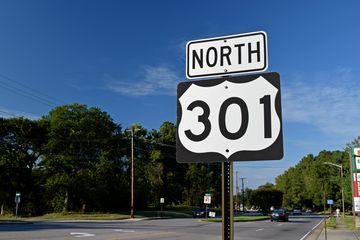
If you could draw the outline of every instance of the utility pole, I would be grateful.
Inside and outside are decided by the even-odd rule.
[[[238,171],[236,171],[236,207],[235,205],[236,210],[239,210],[240,207],[239,202],[239,193],[238,178]]]
[[[131,128],[131,218],[134,218],[134,130],[135,129]]]
[[[131,212],[130,217],[133,218],[134,218],[134,132],[139,129],[135,129],[133,126],[129,131],[131,132]]]
[[[242,182],[242,200],[243,212],[245,212],[245,203],[244,188],[244,179],[247,179],[245,178],[240,178]]]

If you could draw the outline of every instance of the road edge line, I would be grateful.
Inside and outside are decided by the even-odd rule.
[[[304,240],[319,227],[319,225],[323,223],[324,219],[323,219],[309,231],[300,239],[298,240]]]

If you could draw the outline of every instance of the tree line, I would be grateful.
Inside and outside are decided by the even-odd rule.
[[[288,169],[283,173],[275,178],[275,184],[268,183],[255,190],[250,189],[246,189],[244,198],[248,199],[245,203],[246,207],[254,206],[260,209],[265,213],[269,211],[271,207],[281,207],[289,209],[296,207],[313,211],[319,211],[328,210],[330,206],[327,204],[327,200],[333,200],[332,209],[338,208],[342,210],[342,190],[344,193],[344,201],[345,211],[352,211],[352,191],[350,163],[350,152],[352,148],[360,146],[360,136],[345,146],[343,150],[329,151],[324,150],[315,156],[310,154],[302,158],[295,166]]]
[[[160,198],[164,198],[166,205],[202,206],[204,193],[210,193],[212,197],[212,206],[221,206],[221,163],[197,164],[180,164],[176,162],[176,126],[170,122],[164,122],[158,130],[148,130],[138,124],[125,128],[114,122],[110,115],[96,108],[80,104],[58,106],[39,119],[33,120],[20,117],[12,118],[0,118],[0,198],[1,212],[13,212],[15,192],[21,192],[21,214],[38,215],[49,212],[84,211],[128,211],[130,207],[130,190],[131,130],[134,134],[135,196],[135,209],[142,209],[159,206]],[[325,198],[332,198],[337,205],[341,199],[340,190],[343,179],[347,208],[351,208],[351,191],[348,154],[344,151],[323,151],[317,156],[309,155],[303,158],[296,166],[289,169],[276,178],[275,184],[266,184],[254,190],[245,189],[245,206],[259,208],[265,212],[270,206],[281,207],[289,207],[300,206],[315,209],[321,209]],[[342,164],[345,176],[341,180],[337,169],[323,163],[326,162]],[[357,139],[351,145],[360,145]]]
[[[130,209],[130,180],[131,134],[129,130],[134,129],[135,177],[135,208],[140,209],[159,205],[160,198],[165,198],[165,205],[176,205],[183,204],[192,206],[201,205],[205,192],[211,192],[214,205],[219,205],[221,201],[221,186],[220,175],[221,169],[219,164],[178,164],[175,159],[176,151],[176,126],[169,122],[164,122],[158,130],[147,130],[139,124],[135,124],[129,128],[122,128],[121,124],[116,124],[109,115],[99,109],[80,104],[73,104],[56,107],[46,115],[37,120],[23,118],[0,118],[0,203],[2,212],[12,212],[14,207],[14,197],[16,192],[21,192],[21,212],[28,214],[36,215],[48,212],[75,211],[121,211]]]

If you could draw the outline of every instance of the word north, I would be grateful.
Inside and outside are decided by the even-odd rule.
[[[215,75],[226,75],[234,73],[238,73],[252,71],[264,71],[267,67],[266,33],[262,32],[255,33],[244,35],[236,35],[212,39],[207,39],[194,41],[187,43],[187,74],[188,78]]]

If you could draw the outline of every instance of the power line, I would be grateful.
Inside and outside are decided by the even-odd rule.
[[[16,115],[2,110],[0,110],[0,112],[10,116],[18,117]]]
[[[289,167],[278,167],[264,166],[241,166],[241,168],[251,168],[266,169],[286,169]]]
[[[55,105],[59,105],[59,101],[56,99],[48,95],[43,93],[36,89],[30,87],[12,78],[8,77],[5,75],[0,73],[0,85],[10,91],[14,93],[35,101],[48,106],[52,107]]]

